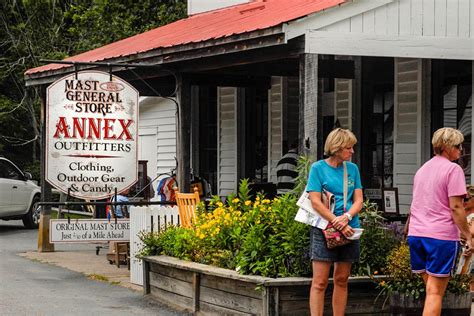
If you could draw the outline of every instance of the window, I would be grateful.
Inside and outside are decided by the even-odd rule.
[[[268,160],[268,86],[260,85],[255,87],[251,87],[245,89],[244,121],[244,129],[245,145],[244,154],[245,168],[241,172],[241,178],[247,178],[256,183],[264,183],[268,181],[268,168],[267,164]]]
[[[215,194],[217,191],[217,87],[213,86],[200,86],[199,91],[199,162],[198,170],[197,174],[208,182],[211,187],[211,191]]]
[[[3,178],[15,180],[23,180],[23,176],[21,174],[14,166],[9,163],[5,161],[0,161],[0,170],[1,168],[0,177]]]
[[[450,127],[458,129],[462,132],[465,138],[463,146],[464,150],[462,155],[458,162],[464,170],[467,183],[471,183],[471,168],[472,116],[472,65],[471,61],[440,60],[433,60],[432,67],[432,131],[433,132],[442,127]]]
[[[362,123],[360,147],[361,157],[361,177],[365,187],[370,188],[385,188],[393,186],[393,140],[394,118],[394,64],[392,58],[362,58]]]

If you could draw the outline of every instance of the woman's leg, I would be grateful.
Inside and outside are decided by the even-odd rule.
[[[329,273],[331,265],[331,262],[317,261],[313,260],[312,263],[313,276],[312,281],[310,292],[310,306],[311,316],[323,316],[325,290],[328,284]]]
[[[441,315],[442,303],[443,297],[449,281],[449,277],[437,277],[430,275],[426,275],[425,279],[426,281],[426,295],[424,307],[423,312],[423,316],[432,316]]]
[[[347,302],[348,292],[348,280],[351,270],[351,262],[336,262],[334,265],[334,277],[333,275],[334,283],[334,287],[333,291],[332,300],[333,316],[342,316],[344,315]]]

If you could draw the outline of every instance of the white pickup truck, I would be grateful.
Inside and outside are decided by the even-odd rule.
[[[39,223],[39,208],[35,208],[35,204],[40,201],[40,187],[31,181],[31,174],[22,172],[15,164],[6,158],[0,157],[0,219],[5,220],[21,219],[26,228],[37,228]]]

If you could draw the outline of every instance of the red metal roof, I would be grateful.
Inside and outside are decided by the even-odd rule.
[[[155,49],[205,41],[272,27],[333,7],[348,1],[347,0],[258,0],[252,2],[198,14],[189,17],[169,24],[80,54],[66,59],[68,61],[95,62],[146,52]],[[27,70],[25,74],[30,75],[36,73],[58,69],[70,66],[62,64],[49,64]]]

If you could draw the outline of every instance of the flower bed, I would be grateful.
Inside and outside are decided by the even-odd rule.
[[[243,275],[234,271],[177,259],[172,257],[164,256],[152,256],[144,258],[144,293],[161,302],[178,310],[206,315],[309,315],[309,290],[311,279],[299,277],[271,278],[259,276]],[[388,312],[388,306],[382,310],[382,300],[375,301],[378,291],[373,280],[367,277],[351,277],[349,281],[350,291],[346,315],[367,314],[381,315]],[[331,312],[330,300],[328,300],[325,310]],[[330,280],[329,290],[331,291],[332,280]]]
[[[228,196],[225,204],[217,197],[212,200],[206,208],[200,205],[193,227],[187,228],[173,226],[161,232],[145,233],[140,237],[145,246],[140,256],[157,255],[167,255],[181,259],[234,270],[242,274],[270,277],[311,276],[311,261],[309,257],[309,226],[297,222],[293,219],[297,211],[296,196],[289,194],[270,200],[260,195],[254,199],[250,198],[246,181],[242,181],[238,195]],[[361,262],[353,267],[353,272],[357,275],[369,276],[382,273],[386,262],[386,254],[399,243],[394,231],[387,227],[375,206],[367,202],[361,217],[361,223],[365,231],[361,239]]]

